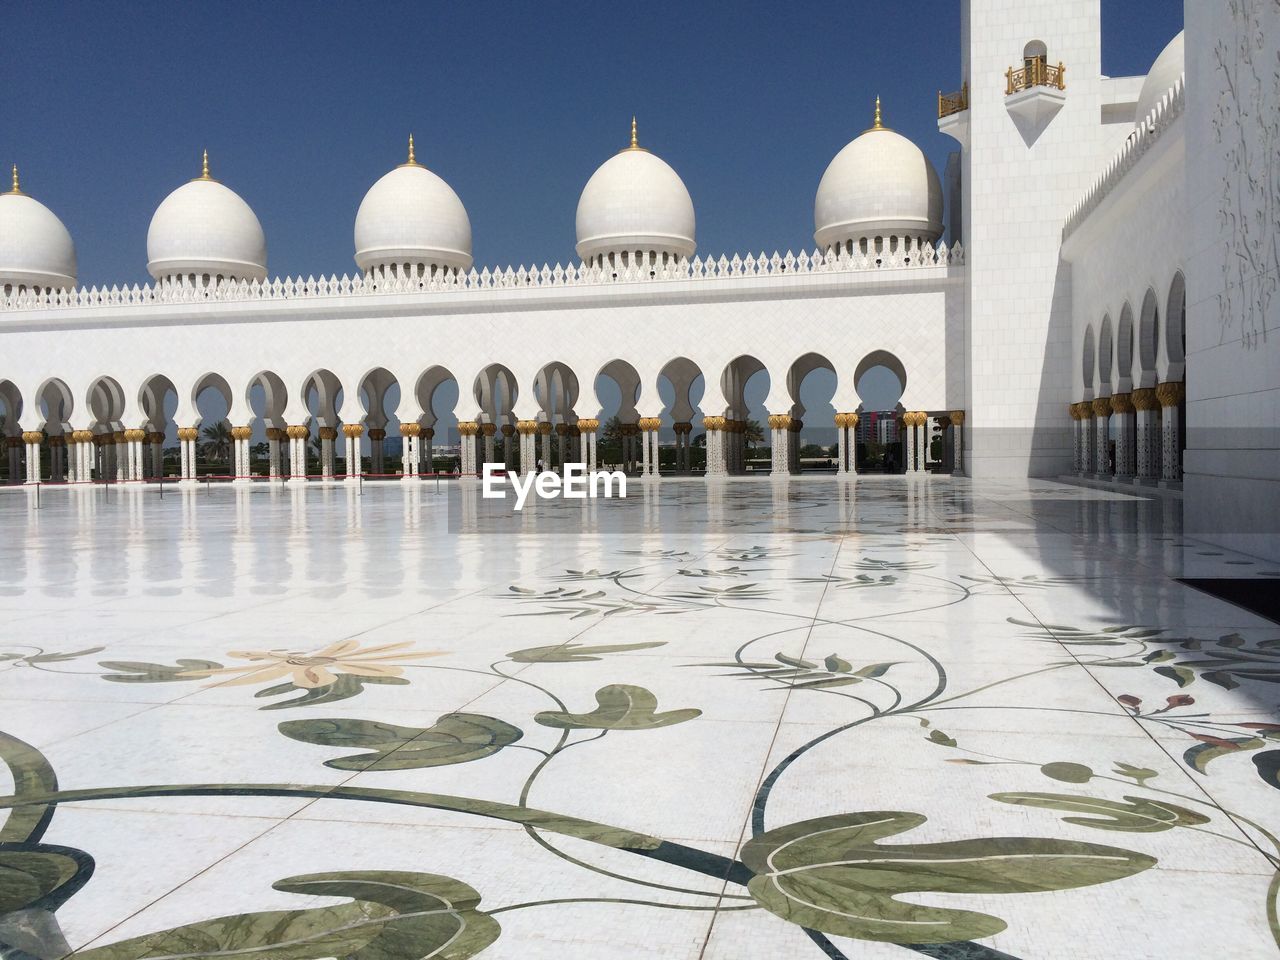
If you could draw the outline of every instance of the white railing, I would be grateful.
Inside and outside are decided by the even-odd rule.
[[[1102,174],[1068,216],[1063,229],[1063,240],[1069,237],[1092,213],[1171,125],[1182,115],[1185,105],[1185,76],[1177,81],[1144,119],[1140,122]]]
[[[636,264],[618,267],[580,264],[472,270],[431,276],[347,276],[280,278],[264,281],[226,281],[205,285],[181,283],[80,288],[39,293],[31,291],[0,296],[0,311],[34,310],[215,302],[265,301],[416,293],[534,289],[647,282],[704,281],[734,278],[854,273],[964,265],[964,252],[961,244],[936,246],[865,255],[821,251],[753,256],[681,259],[667,264]]]

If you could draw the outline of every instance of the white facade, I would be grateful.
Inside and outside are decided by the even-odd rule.
[[[212,384],[224,393],[241,448],[255,423],[274,430],[272,476],[290,477],[315,426],[326,446],[321,473],[336,475],[334,445],[342,428],[352,473],[363,439],[398,422],[405,439],[405,475],[422,470],[435,421],[434,391],[456,380],[464,473],[495,455],[495,435],[521,436],[503,448],[505,461],[591,459],[602,410],[595,378],[608,375],[622,388],[625,459],[646,476],[657,472],[657,426],[674,426],[686,458],[691,430],[706,431],[708,476],[741,470],[745,380],[765,368],[772,384],[766,403],[775,473],[795,471],[802,378],[816,367],[834,371],[841,472],[853,472],[857,377],[872,365],[888,365],[905,384],[900,413],[909,464],[932,416],[949,429],[950,467],[981,476],[1085,474],[1126,483],[1180,485],[1185,461],[1191,517],[1210,483],[1239,482],[1240,501],[1277,505],[1280,441],[1222,430],[1224,423],[1273,429],[1280,420],[1276,349],[1277,165],[1254,168],[1273,134],[1277,92],[1260,80],[1250,102],[1224,106],[1224,68],[1209,58],[1219,42],[1255,28],[1274,53],[1276,9],[1262,0],[1187,5],[1187,36],[1174,38],[1146,77],[1102,77],[1100,0],[965,0],[962,11],[960,92],[939,100],[939,127],[960,142],[946,173],[949,209],[943,209],[942,180],[917,148],[876,119],[833,159],[815,193],[815,252],[699,259],[694,202],[674,168],[637,142],[608,158],[584,188],[577,212],[577,265],[496,270],[472,268],[470,224],[461,198],[412,157],[372,187],[355,222],[357,277],[266,281],[266,244],[254,215],[232,191],[204,176],[176,190],[157,213],[150,259],[157,287],[56,291],[74,279],[74,251],[38,209],[47,263],[1,264],[0,338],[14,367],[0,372],[10,449],[11,478],[98,477],[67,452],[40,466],[41,444],[94,443],[122,478],[150,477],[143,453],[111,449],[177,427],[185,433],[182,477],[195,476],[196,394]],[[691,425],[690,383],[704,377],[703,423]],[[31,210],[0,196],[0,218]],[[402,388],[398,409],[384,408],[390,383]],[[1246,525],[1253,508],[1235,507],[1229,525]],[[264,391],[268,409],[254,413],[252,390]],[[670,404],[658,395],[662,379],[676,388]]]

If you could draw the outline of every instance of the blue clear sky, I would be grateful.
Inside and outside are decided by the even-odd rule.
[[[146,231],[152,212],[167,193],[199,172],[200,150],[209,147],[214,174],[246,198],[265,226],[272,275],[352,272],[352,218],[366,188],[403,157],[406,135],[415,133],[419,158],[452,184],[470,212],[478,265],[566,261],[572,256],[574,211],[581,188],[597,165],[626,143],[630,116],[638,114],[641,140],[670,162],[686,181],[696,204],[700,253],[797,249],[811,244],[813,193],[828,160],[870,122],[871,101],[881,94],[888,123],[923,146],[940,170],[955,142],[936,132],[935,91],[959,85],[957,1],[818,3],[533,3],[55,2],[7,1],[0,73],[7,122],[0,126],[0,162],[19,162],[26,190],[58,213],[75,236],[84,284],[144,282]],[[1163,45],[1182,26],[1180,0],[1104,0],[1104,71],[1112,75],[1144,73]]]

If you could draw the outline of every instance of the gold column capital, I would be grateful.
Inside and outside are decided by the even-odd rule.
[[[1132,403],[1136,409],[1141,411],[1158,409],[1160,405],[1155,388],[1142,388],[1133,390],[1130,395]]]
[[[1185,385],[1183,381],[1169,381],[1158,384],[1156,388],[1156,395],[1161,406],[1166,407],[1176,406],[1185,399]]]

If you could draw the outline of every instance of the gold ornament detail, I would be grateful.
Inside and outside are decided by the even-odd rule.
[[[1170,381],[1158,384],[1156,388],[1156,395],[1162,407],[1176,407],[1185,397],[1185,384],[1181,381]]]
[[[1156,388],[1141,388],[1134,390],[1130,393],[1131,400],[1136,410],[1142,411],[1159,409],[1160,404]]]

